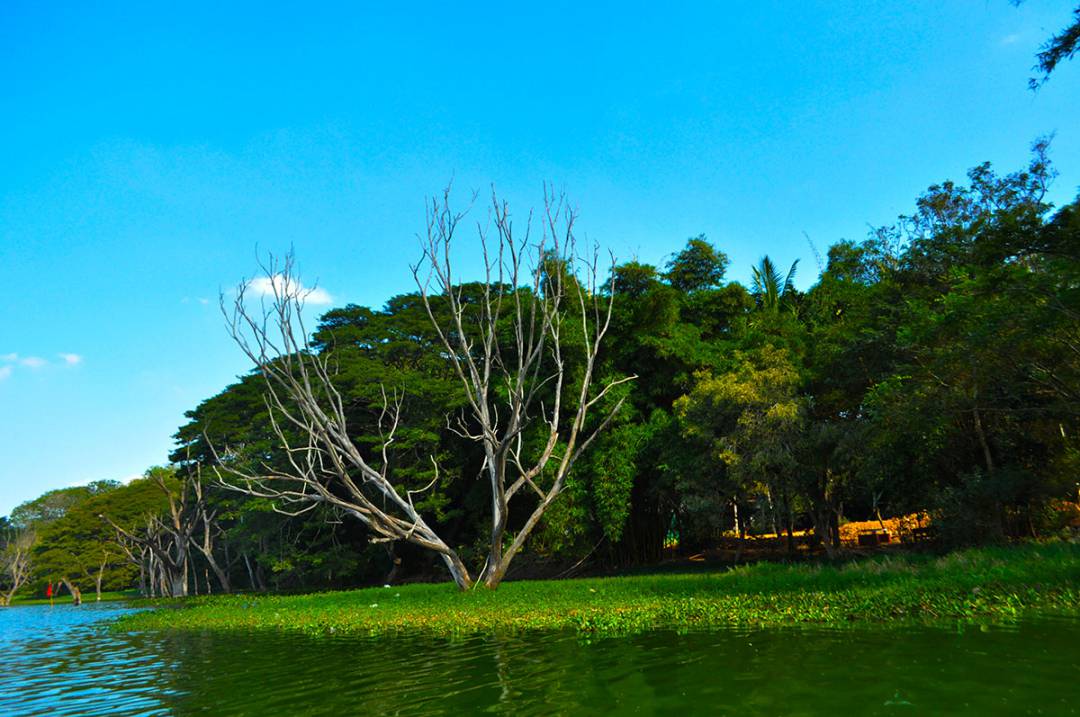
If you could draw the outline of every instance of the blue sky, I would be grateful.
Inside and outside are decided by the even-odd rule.
[[[485,188],[493,181],[521,212],[538,202],[545,179],[564,189],[580,207],[582,232],[625,257],[660,264],[689,237],[703,232],[732,257],[731,276],[745,280],[751,263],[767,252],[782,264],[802,258],[801,286],[812,283],[814,263],[803,231],[822,248],[907,212],[921,189],[988,159],[1004,171],[1022,166],[1033,138],[1056,132],[1052,153],[1061,173],[1052,196],[1059,204],[1076,196],[1080,171],[1080,61],[1065,64],[1038,94],[1027,89],[1034,53],[1045,38],[1068,22],[1073,1],[965,2],[544,3],[531,11],[508,5],[313,3],[185,3],[174,6],[8,2],[0,6],[0,396],[0,514],[48,489],[104,478],[126,479],[165,459],[183,414],[248,368],[226,336],[216,304],[218,293],[255,270],[256,248],[280,252],[294,246],[306,281],[318,281],[333,303],[377,304],[412,287],[407,264],[417,256],[415,233],[423,227],[423,201],[453,177],[458,188]]]

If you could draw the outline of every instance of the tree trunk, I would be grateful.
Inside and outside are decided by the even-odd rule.
[[[738,564],[740,560],[745,545],[746,537],[746,523],[745,521],[738,525],[738,543],[735,555],[733,561],[734,564]],[[738,513],[738,505],[736,500],[735,502],[735,506],[736,516]]]
[[[766,496],[769,514],[769,518],[772,524],[772,532],[778,539],[781,534],[779,516],[779,507],[773,499],[771,490],[766,489]]]
[[[231,585],[228,573],[227,545],[226,548],[226,565],[222,566],[220,562],[214,557],[213,545],[210,539],[209,528],[207,526],[203,545],[195,544],[204,557],[211,570],[214,572],[223,593],[231,593]],[[206,591],[209,595],[211,591],[209,578],[207,574],[206,579]]]
[[[208,561],[210,567],[214,572],[223,593],[231,593],[231,585],[228,573],[216,561]],[[209,580],[207,580],[208,591],[209,593]]]
[[[503,541],[506,527],[508,507],[506,503],[505,493],[501,484],[493,474],[491,478],[492,490],[493,515],[487,562],[481,578],[487,587],[492,588],[496,587],[501,580],[504,572]],[[494,457],[489,456],[488,461],[492,465],[491,472],[495,471],[495,461]],[[460,583],[455,574],[454,581]]]
[[[152,551],[148,551],[147,562],[147,575],[150,597],[157,597],[159,584],[159,573],[156,562],[156,558]]]
[[[442,554],[443,559],[454,581],[461,590],[466,590],[472,587],[473,582],[467,568],[454,551]]]
[[[182,578],[181,591],[180,596],[186,597],[189,593],[188,571],[190,562],[189,558],[188,545],[189,537],[179,533],[174,536],[174,541],[177,571]],[[173,597],[179,596],[174,593]]]
[[[974,430],[981,448],[986,468],[988,473],[994,472],[994,463],[989,444],[982,425],[981,416],[977,407],[972,409],[973,416]]]
[[[387,553],[391,563],[391,568],[384,580],[384,584],[388,585],[393,584],[397,577],[402,563],[401,558],[396,553],[393,542],[386,544]]]
[[[179,597],[187,595],[188,584],[187,579],[186,570],[181,571],[171,571],[168,585],[170,597]]]
[[[782,499],[784,511],[784,519],[786,531],[786,541],[787,551],[789,555],[794,555],[795,549],[793,534],[793,512],[789,500],[786,487],[782,495]]]
[[[243,552],[242,557],[248,574],[250,587],[253,591],[257,591],[258,587],[256,583],[255,574],[252,568],[247,552]]]
[[[815,505],[812,514],[815,534],[822,544],[825,549],[827,557],[831,560],[836,558],[837,552],[833,541],[834,537],[830,512],[826,506],[820,505]]]
[[[106,566],[106,562],[103,561],[100,566],[95,581],[96,602],[100,602],[101,600],[103,576],[104,576],[104,570]]]
[[[995,469],[993,458],[989,443],[982,425],[981,415],[977,406],[972,409],[974,429],[981,449],[988,474],[992,474]],[[995,495],[993,503],[994,514],[992,528],[997,539],[1002,539],[1005,534],[1003,513],[1005,509]]]
[[[261,563],[256,562],[255,567],[255,576],[257,584],[257,589],[261,592],[266,592],[268,588],[266,581],[265,572]]]
[[[66,578],[61,578],[61,581],[68,590],[72,597],[72,605],[78,606],[82,604],[81,591],[77,586],[73,584]]]

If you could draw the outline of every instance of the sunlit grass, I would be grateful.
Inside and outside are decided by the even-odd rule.
[[[108,601],[129,600],[138,596],[136,591],[106,591],[101,593],[101,601]],[[17,596],[13,599],[12,606],[50,605],[50,599],[38,596],[31,597]],[[54,598],[52,602],[57,605],[71,604],[72,600],[71,594],[65,593]],[[96,602],[96,596],[94,592],[87,593],[82,594],[83,604]]]
[[[914,555],[885,556],[837,565],[792,565],[760,563],[724,571],[551,581],[508,582],[493,592],[482,588],[461,594],[449,584],[424,584],[294,596],[243,595],[194,598],[174,607],[126,616],[119,624],[120,629],[243,630],[271,629],[312,633],[363,633],[419,632],[445,635],[559,629],[609,633],[634,632],[660,627],[691,628],[727,625],[846,624],[854,622],[936,621],[1014,618],[1035,608],[1080,613],[1080,544],[1057,543],[969,550],[938,557]]]

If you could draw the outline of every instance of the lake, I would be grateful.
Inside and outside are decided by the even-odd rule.
[[[567,633],[454,640],[352,637],[117,634],[106,629],[108,621],[129,609],[120,603],[34,607],[0,608],[0,715],[329,714],[459,715],[465,713],[526,714],[583,713],[593,714],[846,715],[1080,715],[1080,621],[1063,618],[1028,619],[1015,625],[953,628],[735,629],[684,634],[662,631],[629,638],[586,639]]]

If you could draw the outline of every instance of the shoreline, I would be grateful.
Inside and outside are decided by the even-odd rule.
[[[874,625],[1015,619],[1035,610],[1080,616],[1080,544],[1065,542],[963,550],[937,557],[916,554],[870,558],[837,565],[793,565],[758,563],[723,571],[504,583],[497,591],[458,592],[450,583],[422,584],[287,596],[256,594],[202,597],[160,604],[159,609],[123,616],[113,628],[126,631],[279,631],[312,634],[418,634],[450,636],[567,629],[589,634],[630,634],[656,629],[718,628],[727,626]]]
[[[104,602],[131,601],[139,599],[137,592],[128,590],[126,591],[108,591],[102,592],[101,599],[97,601],[96,596],[93,592],[88,594],[84,593],[82,603],[86,605]],[[65,592],[62,596],[56,597],[51,601],[48,597],[34,597],[30,598],[16,597],[8,607],[15,607],[49,605],[52,601],[56,606],[72,604],[72,596]]]

